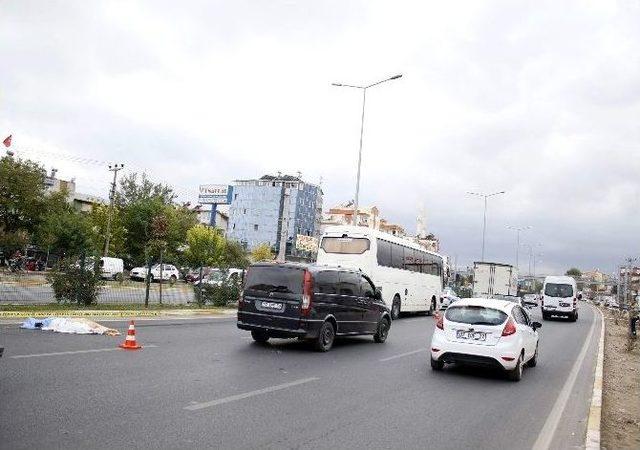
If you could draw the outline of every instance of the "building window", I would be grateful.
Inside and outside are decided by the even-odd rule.
[[[234,193],[234,200],[237,200],[238,196],[237,192],[235,195]]]
[[[254,224],[254,231],[258,231],[258,224]]]
[[[247,210],[245,209],[247,208],[243,209],[243,214],[246,214]]]

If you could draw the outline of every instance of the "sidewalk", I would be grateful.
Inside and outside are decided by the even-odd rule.
[[[115,309],[111,310],[105,309],[66,309],[64,310],[44,307],[36,310],[16,311],[3,311],[0,305],[0,323],[17,323],[29,317],[37,318],[54,317],[84,317],[94,319],[125,319],[148,318],[186,318],[201,317],[216,318],[235,317],[236,312],[236,308],[200,308],[178,309]]]

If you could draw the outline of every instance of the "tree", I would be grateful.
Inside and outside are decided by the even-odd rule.
[[[187,247],[184,253],[185,260],[191,267],[214,266],[220,265],[223,258],[226,243],[224,238],[219,231],[204,225],[196,225],[187,231],[186,236]]]
[[[267,244],[262,243],[251,251],[251,258],[253,262],[268,261],[275,259],[271,249],[271,247]]]
[[[99,253],[103,253],[105,244],[109,211],[109,205],[96,204],[88,215],[88,219],[92,229],[93,248]],[[122,219],[122,210],[118,205],[114,205],[112,212],[112,217],[110,231],[110,235],[109,254],[106,256],[121,257],[126,254],[125,239],[125,230]]]
[[[147,178],[146,174],[143,173],[138,183],[138,173],[133,173],[122,177],[120,184],[120,189],[117,193],[116,197],[116,201],[120,206],[124,206],[141,201],[153,199],[159,199],[164,205],[172,204],[177,196],[169,186],[161,183],[154,183]]]
[[[582,276],[582,272],[577,268],[573,267],[575,268],[570,268],[566,273],[567,276],[571,276],[575,278],[578,278]]]
[[[28,160],[15,159],[12,157],[6,156],[0,159],[0,246],[12,248],[21,247],[27,243],[39,222],[43,211],[43,202],[45,190],[45,172],[43,166]]]
[[[243,246],[239,242],[230,240],[225,240],[225,247],[222,260],[221,262],[221,266],[229,268],[238,268],[243,269],[247,267],[250,262],[246,252]]]

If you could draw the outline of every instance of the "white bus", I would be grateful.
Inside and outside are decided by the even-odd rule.
[[[439,306],[439,299],[443,290],[444,275],[443,270],[443,256],[427,250],[417,244],[371,228],[348,226],[332,226],[325,229],[318,250],[317,264],[358,268],[371,277],[377,288],[381,289],[382,296],[392,313],[394,320],[402,312],[424,312],[433,313]]]

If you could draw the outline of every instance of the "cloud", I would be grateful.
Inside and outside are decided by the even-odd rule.
[[[414,231],[418,206],[426,205],[429,228],[440,236],[444,250],[463,265],[479,259],[483,202],[465,192],[506,190],[507,194],[489,200],[487,258],[511,263],[515,256],[515,236],[505,225],[532,225],[522,240],[541,244],[541,271],[564,271],[570,265],[611,271],[626,253],[640,254],[640,190],[638,153],[640,96],[640,6],[630,1],[518,2],[267,2],[66,2],[6,1],[0,23],[0,59],[7,68],[0,71],[0,131],[14,132],[16,149],[60,169],[59,175],[78,178],[78,189],[105,196],[110,176],[100,162],[123,161],[129,170],[146,170],[152,178],[174,185],[183,198],[196,197],[198,184],[258,176],[268,171],[300,172],[313,183],[324,177],[325,206],[353,198],[362,100],[360,91],[331,87],[330,82],[367,83],[401,72],[404,78],[372,88],[367,95],[360,203],[377,205],[386,217]]]

